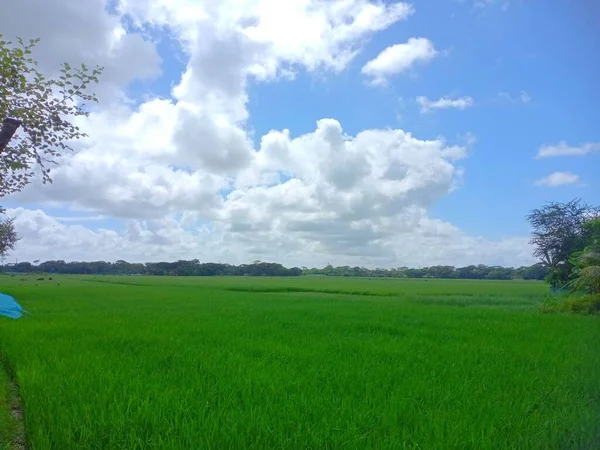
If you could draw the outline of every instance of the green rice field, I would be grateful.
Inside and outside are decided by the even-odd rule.
[[[600,317],[539,313],[537,308],[549,295],[547,286],[541,282],[325,278],[126,277],[58,276],[50,280],[1,276],[0,291],[13,295],[32,314],[16,321],[0,317],[0,442],[9,445],[8,380],[12,379],[20,391],[27,449],[450,449],[599,449],[600,439]]]

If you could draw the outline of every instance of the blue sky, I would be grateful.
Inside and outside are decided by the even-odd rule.
[[[29,30],[42,38],[42,69],[64,60],[83,60],[108,67],[100,89],[100,107],[82,126],[91,136],[53,172],[53,186],[35,185],[4,201],[30,240],[19,245],[18,254],[37,259],[56,253],[47,246],[49,231],[80,236],[81,242],[63,243],[64,258],[148,259],[166,252],[176,258],[194,255],[235,261],[265,246],[265,257],[305,265],[338,257],[352,263],[393,265],[403,261],[417,265],[441,262],[482,262],[510,264],[533,262],[526,244],[529,231],[524,215],[548,201],[567,201],[577,196],[593,204],[599,198],[600,134],[598,127],[600,55],[593,46],[600,41],[600,4],[592,1],[456,0],[404,3],[413,13],[393,16],[396,3],[359,0],[344,3],[346,22],[339,22],[326,7],[343,3],[293,0],[273,18],[266,0],[217,3],[186,0],[119,1],[93,0],[89,9],[66,8],[59,0],[26,0],[11,22],[0,22],[4,29]],[[428,40],[435,54],[428,59],[422,55],[383,75],[386,82],[375,86],[364,70],[390,48],[419,38]],[[411,175],[393,188],[375,175],[377,167],[405,162]],[[392,139],[390,150],[356,135],[376,128],[409,133],[417,140],[407,143],[403,133]],[[68,26],[28,23],[27,9],[38,6],[69,18]],[[339,164],[350,178],[358,173],[364,155],[372,174],[346,190],[332,171]],[[425,97],[430,101],[469,101],[465,107],[421,109],[417,97]],[[444,146],[462,146],[467,156],[455,160],[444,155]],[[418,240],[426,249],[390,248],[391,242]],[[334,149],[339,126],[348,137],[344,153]],[[582,153],[535,158],[544,145],[556,153]],[[278,135],[280,146],[261,146],[261,138]],[[431,150],[412,160],[425,140],[434,142]],[[337,248],[351,236],[362,250]],[[345,49],[360,50],[348,63],[341,63]],[[316,222],[330,223],[330,228],[311,234]],[[241,235],[236,220],[255,230]],[[377,248],[381,246],[381,259],[368,259]],[[157,243],[170,239],[172,245],[162,249]],[[275,173],[291,173],[274,183]],[[284,69],[293,69],[293,78],[282,75]],[[259,24],[259,34],[252,34],[252,24]],[[283,214],[282,203],[293,206]],[[107,126],[117,117],[120,126]],[[186,167],[186,176],[173,167]],[[289,138],[277,134],[288,128]],[[84,49],[95,46],[94,56]]]

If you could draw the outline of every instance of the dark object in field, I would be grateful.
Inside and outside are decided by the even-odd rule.
[[[53,280],[53,278],[51,277],[49,277],[48,280]]]
[[[40,278],[38,278],[37,281],[44,281],[44,278],[42,277]]]
[[[11,118],[5,118],[2,123],[2,126],[0,130],[0,153],[4,151],[4,150],[12,138],[14,134],[18,128],[22,123],[22,121],[17,119]]]

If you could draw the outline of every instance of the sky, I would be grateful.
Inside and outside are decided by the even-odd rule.
[[[600,53],[595,49],[600,40],[600,3],[592,0],[426,0],[411,2],[355,0],[21,0],[0,16],[0,26],[5,38],[41,38],[34,54],[43,72],[53,77],[62,61],[105,67],[95,91],[99,99],[88,117],[78,117],[75,122],[89,137],[76,142],[51,171],[52,185],[36,180],[21,192],[0,199],[22,238],[6,262],[59,259],[145,262],[190,259],[238,264],[255,260],[279,262],[289,266],[321,267],[327,264],[375,267],[484,264],[514,266],[533,264],[526,213],[550,201],[567,201],[576,197],[593,204],[600,198],[600,87]]]

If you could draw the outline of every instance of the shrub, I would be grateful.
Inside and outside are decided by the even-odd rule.
[[[553,297],[548,299],[539,309],[543,312],[562,312],[584,314],[600,314],[600,294],[595,294],[593,295],[576,295],[565,297]]]

